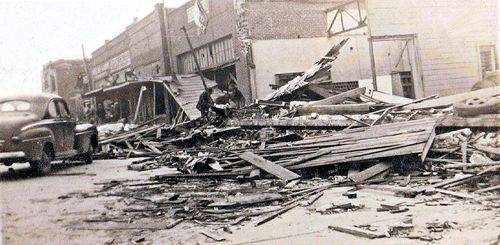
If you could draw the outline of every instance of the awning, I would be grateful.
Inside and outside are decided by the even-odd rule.
[[[123,89],[129,86],[140,85],[150,84],[155,83],[162,83],[162,81],[154,80],[140,80],[136,81],[129,81],[117,84],[117,85],[112,86],[104,88],[100,88],[86,93],[82,95],[83,98],[96,97],[94,96],[102,95],[108,93],[117,91],[121,89]]]
[[[143,80],[129,81],[112,86],[98,89],[86,93],[81,97],[85,98],[105,95],[126,88],[130,86],[152,84],[154,83],[163,85],[167,91],[179,106],[190,119],[195,119],[201,116],[201,114],[196,107],[199,97],[205,91],[200,75],[190,74],[192,75],[178,75],[176,80],[171,76],[159,77],[151,78],[151,80],[147,79]],[[212,98],[214,99],[225,94],[216,87],[216,82],[205,78],[207,86],[213,88]]]

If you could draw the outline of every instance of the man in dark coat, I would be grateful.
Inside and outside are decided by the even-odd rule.
[[[213,93],[213,88],[207,88],[207,90],[203,92],[200,96],[196,107],[201,113],[203,117],[207,115],[214,102],[213,101],[211,97],[212,91]]]

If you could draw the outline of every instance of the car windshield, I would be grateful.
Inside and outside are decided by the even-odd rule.
[[[11,101],[1,102],[0,105],[0,112],[21,112],[28,111],[31,109],[31,105],[29,102],[20,100],[14,100],[16,101]]]

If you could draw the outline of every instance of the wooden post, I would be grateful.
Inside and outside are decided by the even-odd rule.
[[[186,39],[188,43],[189,47],[194,59],[197,70],[198,75],[200,76],[205,90],[207,93],[208,95],[208,88],[206,84],[205,80],[202,74],[200,66],[195,52],[194,51],[191,41],[187,32],[186,28],[183,26],[181,29],[185,34]]]
[[[136,110],[134,116],[134,122],[136,122],[138,117],[139,110],[143,95],[143,90],[144,92],[145,88],[144,86],[141,86],[140,93],[138,98],[138,102],[136,108]]]
[[[372,37],[371,28],[371,24],[368,17],[368,11],[367,11],[366,15],[368,19],[367,30],[368,28],[368,38],[370,57],[371,65],[371,69],[373,84],[373,89],[374,91],[378,91],[377,79],[376,78],[376,68],[374,54],[373,42]],[[367,9],[368,10],[368,6]]]
[[[153,83],[153,119],[156,118],[156,85],[157,84]]]

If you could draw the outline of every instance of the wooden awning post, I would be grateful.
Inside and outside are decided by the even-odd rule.
[[[141,86],[137,104],[136,109],[134,116],[134,124],[137,120],[138,118],[139,108],[140,110],[140,105],[142,101],[143,93],[146,89],[145,86]]]

